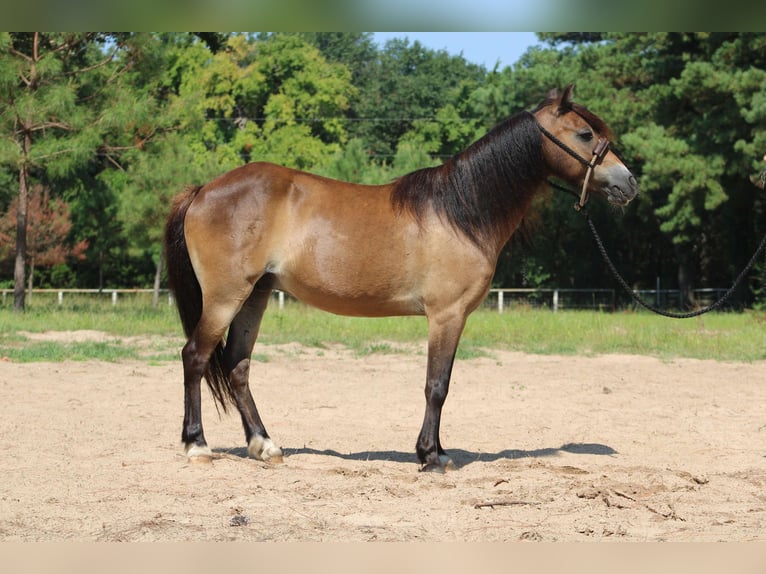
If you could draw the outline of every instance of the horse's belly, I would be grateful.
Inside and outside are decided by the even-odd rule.
[[[304,303],[322,310],[341,315],[365,317],[376,317],[406,315],[419,315],[423,313],[423,306],[418,297],[404,289],[398,289],[392,286],[370,284],[362,282],[351,285],[338,280],[332,284],[314,285],[301,282],[292,278],[276,276],[275,289],[283,290]]]

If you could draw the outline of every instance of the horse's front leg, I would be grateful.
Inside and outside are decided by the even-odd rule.
[[[419,459],[422,464],[421,471],[443,472],[455,466],[442,447],[439,436],[441,413],[443,405],[447,397],[454,358],[465,321],[465,316],[461,314],[443,314],[433,317],[429,316],[429,335],[427,377],[425,390],[426,406],[424,421],[418,438],[416,448]]]

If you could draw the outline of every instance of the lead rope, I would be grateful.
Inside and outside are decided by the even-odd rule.
[[[682,313],[675,313],[662,310],[651,305],[642,300],[628,285],[627,283],[619,273],[609,257],[589,214],[586,213],[586,218],[603,259],[606,263],[614,276],[636,303],[649,310],[655,313],[669,318],[682,319],[695,317],[717,309],[722,306],[739,286],[755,263],[758,257],[766,246],[766,236],[765,234],[759,246],[746,266],[738,276],[732,286],[726,291],[722,297],[710,305],[690,312]],[[764,275],[764,289],[766,289],[766,269]]]
[[[726,291],[722,297],[710,305],[690,312],[680,313],[665,311],[643,301],[627,283],[621,275],[611,260],[589,214],[586,210],[575,209],[585,214],[588,223],[602,257],[615,278],[636,303],[648,310],[665,317],[677,319],[683,319],[695,317],[717,309],[725,303],[742,282],[747,274],[751,270],[761,253],[766,247],[766,236],[765,234],[758,247],[746,266],[740,273],[730,288]],[[576,193],[554,182],[548,181],[552,187],[576,196]],[[763,295],[766,296],[766,259],[764,262]]]

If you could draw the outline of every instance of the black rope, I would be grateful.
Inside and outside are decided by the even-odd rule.
[[[627,283],[621,275],[611,260],[589,214],[584,209],[582,213],[586,215],[587,221],[595,240],[600,253],[615,278],[636,303],[648,310],[665,317],[679,319],[692,318],[720,308],[729,298],[739,286],[756,262],[758,257],[766,247],[766,236],[765,234],[758,247],[746,266],[737,277],[731,287],[726,291],[722,297],[710,305],[693,311],[682,313],[676,313],[663,310],[644,302]],[[552,187],[571,194],[577,197],[576,192],[549,180]],[[763,290],[766,297],[766,259],[764,265]]]
[[[724,294],[724,295],[712,304],[694,311],[683,313],[675,313],[662,310],[649,304],[644,301],[631,289],[615,267],[608,255],[601,239],[591,219],[589,214],[586,214],[587,220],[601,254],[608,266],[614,276],[636,303],[649,310],[655,313],[666,317],[680,319],[695,317],[717,309],[722,306],[739,286],[755,263],[761,252],[766,246],[766,234],[763,238],[759,246],[746,266],[738,276],[731,287]]]

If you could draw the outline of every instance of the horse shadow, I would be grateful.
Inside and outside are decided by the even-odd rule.
[[[553,447],[530,450],[508,449],[497,452],[478,452],[459,449],[449,449],[447,453],[457,467],[464,467],[477,462],[492,462],[500,460],[514,460],[518,459],[551,457],[563,453],[586,455],[612,456],[619,453],[608,445],[596,443],[568,443],[558,447]],[[414,452],[404,452],[392,450],[382,451],[364,451],[348,453],[342,453],[332,449],[316,449],[304,446],[299,448],[282,447],[285,458],[295,455],[307,454],[333,457],[343,460],[369,462],[377,461],[407,463],[418,463],[417,456]],[[249,458],[247,448],[243,447],[228,448],[214,448],[214,452],[242,458]]]

